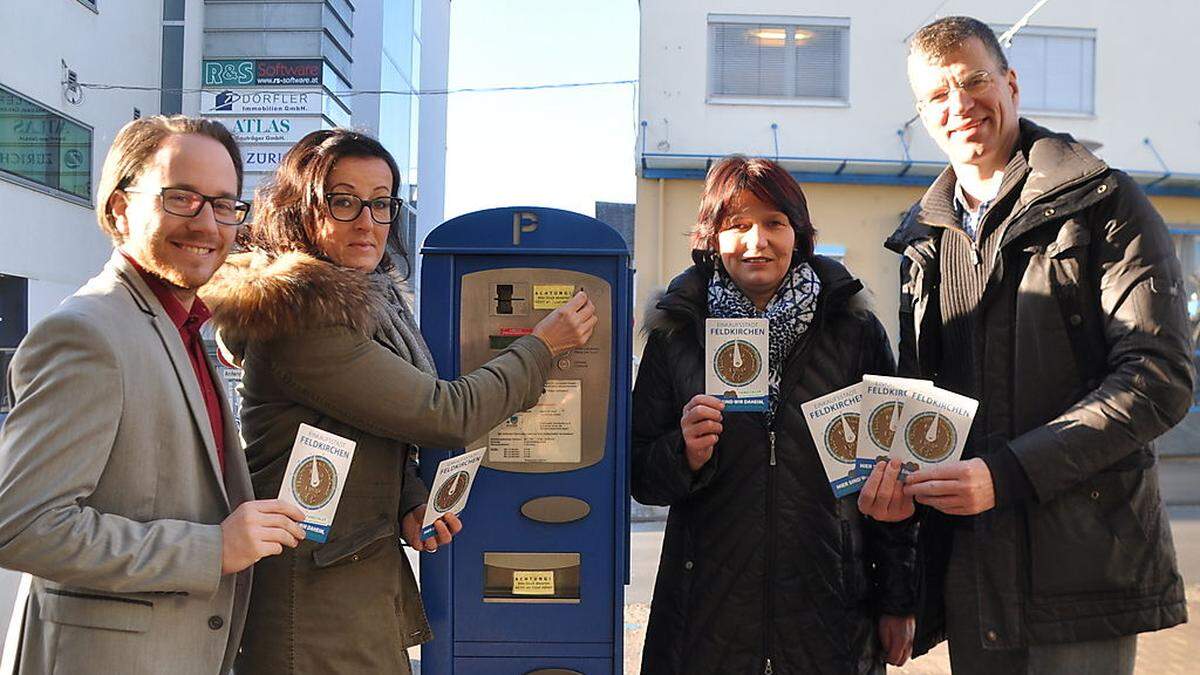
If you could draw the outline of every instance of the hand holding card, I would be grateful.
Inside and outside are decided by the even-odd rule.
[[[711,319],[706,319],[706,378],[705,393],[723,401],[726,411],[762,412],[767,410],[769,403],[769,344],[767,319]]]
[[[421,531],[421,539],[427,539],[436,534],[435,522],[447,513],[456,516],[464,509],[477,472],[487,451],[487,447],[443,460],[439,465],[430,492],[430,497],[425,507]]]
[[[332,524],[356,446],[354,441],[303,423],[299,426],[279,494],[278,499],[299,506],[306,517],[300,525],[305,531],[307,539],[320,543],[326,542]]]
[[[858,383],[800,405],[834,494],[839,497],[858,491],[866,480],[866,476],[855,471],[855,462],[862,429],[859,410],[863,397],[863,385]]]

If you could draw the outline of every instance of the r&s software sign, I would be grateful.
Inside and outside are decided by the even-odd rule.
[[[210,87],[253,86],[319,86],[322,82],[323,63],[321,59],[219,59],[202,61],[203,86]]]

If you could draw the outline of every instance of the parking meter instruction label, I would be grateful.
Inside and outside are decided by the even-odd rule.
[[[555,595],[555,572],[551,570],[536,570],[532,571],[514,570],[513,574],[512,595]]]
[[[568,303],[575,294],[575,287],[571,285],[533,285],[534,310],[553,310]]]
[[[528,463],[549,462],[578,463],[581,459],[581,402],[582,380],[547,380],[544,392],[534,407],[527,411],[515,414],[493,429],[488,436],[489,458],[490,462],[523,462]]]

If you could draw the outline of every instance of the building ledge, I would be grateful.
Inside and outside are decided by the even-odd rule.
[[[927,187],[947,165],[943,162],[865,158],[780,156],[770,157],[793,175],[800,183],[828,183],[870,185]],[[727,155],[723,154],[642,152],[639,163],[639,176],[645,179],[703,180],[710,165]],[[1177,173],[1143,170],[1125,170],[1148,194],[1155,196],[1175,196],[1200,198],[1200,173]]]

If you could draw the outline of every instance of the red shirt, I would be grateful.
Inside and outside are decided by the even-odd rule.
[[[223,432],[223,416],[218,393],[209,368],[200,328],[211,316],[211,312],[198,297],[194,299],[190,312],[186,310],[165,281],[149,273],[137,262],[122,252],[127,261],[137,270],[161,304],[179,333],[201,390],[215,442],[217,457],[223,474],[225,463],[225,446]]]

